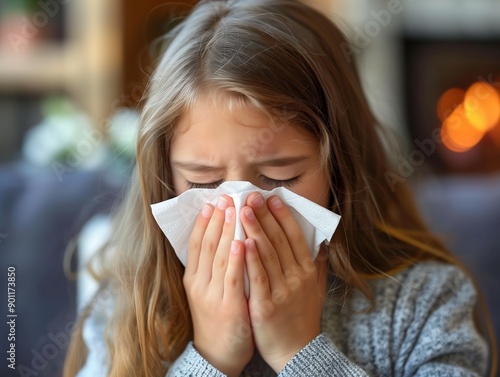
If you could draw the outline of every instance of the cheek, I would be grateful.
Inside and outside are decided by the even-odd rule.
[[[326,208],[329,205],[330,191],[327,172],[324,172],[320,174],[316,174],[307,180],[304,184],[303,191],[304,191],[301,195],[318,204]]]
[[[173,171],[172,174],[172,183],[174,187],[175,195],[177,196],[181,194],[185,191],[187,190],[184,180],[180,175],[178,172]]]

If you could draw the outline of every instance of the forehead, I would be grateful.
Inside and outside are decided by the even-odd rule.
[[[238,126],[261,128],[267,127],[276,122],[268,112],[258,106],[253,104],[247,99],[240,96],[217,92],[202,93],[184,112],[180,118],[177,127],[177,134],[200,131],[206,124],[212,121],[223,122],[230,122]]]
[[[222,153],[227,149],[239,149],[242,154],[244,150],[250,154],[269,154],[276,153],[283,149],[298,148],[303,149],[305,145],[317,145],[313,137],[303,129],[283,119],[273,118],[270,114],[247,101],[238,100],[232,101],[216,100],[203,95],[185,112],[178,122],[177,131],[172,141],[172,152],[198,154],[210,148],[212,153]]]

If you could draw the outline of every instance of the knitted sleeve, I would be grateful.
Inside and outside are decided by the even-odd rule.
[[[472,316],[476,298],[476,293],[471,283],[464,273],[455,267],[436,263],[423,263],[394,278],[379,280],[374,286],[376,301],[376,309],[368,314],[364,314],[352,319],[347,326],[337,326],[341,336],[350,337],[347,348],[350,357],[343,354],[325,334],[320,335],[293,358],[280,373],[281,377],[310,376],[393,376],[397,377],[462,376],[483,376],[486,370],[488,349],[484,341],[476,331]]]
[[[226,375],[220,372],[199,354],[190,341],[183,353],[169,370],[166,377],[192,377],[225,377]]]
[[[340,377],[347,376],[358,377],[369,376],[360,367],[351,361],[336,348],[330,341],[325,333],[322,333],[305,347],[293,358],[292,358],[278,376],[283,377],[307,376],[316,377],[325,376]]]
[[[391,351],[394,356],[394,376],[482,376],[486,374],[488,355],[488,346],[476,329],[473,317],[474,308],[476,304],[477,292],[469,279],[461,270],[454,266],[435,263],[426,263],[412,267],[399,287],[398,299],[395,303],[392,328],[393,333]]]
[[[322,333],[299,352],[280,373],[279,377],[368,376],[419,377],[442,376],[483,376],[486,370],[488,347],[476,330],[473,320],[473,310],[476,300],[476,291],[467,277],[456,267],[438,263],[421,263],[394,277],[378,280],[372,285],[376,303],[374,311],[354,316],[345,324],[329,323],[334,327],[328,334],[337,333],[337,339],[348,339],[343,353],[327,333]],[[167,376],[211,376],[218,377],[223,375],[202,358],[190,343],[184,353],[174,365]]]

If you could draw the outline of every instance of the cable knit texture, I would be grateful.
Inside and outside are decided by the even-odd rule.
[[[364,310],[370,305],[368,301],[360,292],[353,292],[345,305],[338,305],[334,288],[325,303],[321,323],[322,333],[302,349],[284,368],[278,375],[282,377],[325,376],[393,376],[398,377],[421,376],[484,376],[487,369],[488,348],[484,340],[476,331],[472,314],[476,299],[475,289],[467,277],[456,267],[435,262],[425,262],[412,267],[390,278],[378,279],[369,282],[375,296],[375,308],[367,314]],[[77,377],[91,377],[105,376],[106,366],[102,359],[104,342],[102,332],[109,312],[95,308],[90,318],[85,322],[83,334],[89,350],[88,361]],[[196,376],[219,377],[226,376],[209,364],[196,350],[190,342],[183,353],[169,369],[167,377]],[[240,376],[264,377],[277,376],[256,352],[254,356]]]

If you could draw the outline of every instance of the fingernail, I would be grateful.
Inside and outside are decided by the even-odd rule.
[[[230,223],[233,217],[233,213],[232,212],[228,207],[225,211],[225,219],[226,223]]]
[[[249,220],[254,220],[255,218],[255,216],[253,210],[251,208],[247,208],[244,212],[246,216]]]
[[[228,203],[226,199],[222,197],[221,196],[218,200],[217,205],[218,208],[222,210],[226,209],[228,207]]]
[[[272,207],[277,209],[282,207],[283,206],[283,202],[277,197],[275,197],[271,199],[270,203]]]
[[[256,207],[262,207],[264,205],[264,201],[262,196],[261,194],[257,194],[252,200],[251,203]]]
[[[210,217],[212,214],[212,207],[206,204],[205,204],[202,209],[202,216],[206,217]]]
[[[254,250],[255,248],[255,243],[254,239],[250,238],[245,241],[246,247],[250,250]]]

